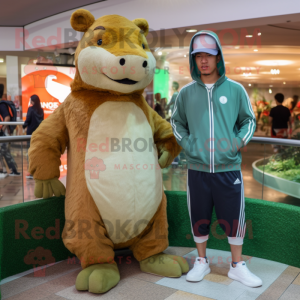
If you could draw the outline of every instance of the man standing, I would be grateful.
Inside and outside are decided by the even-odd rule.
[[[271,137],[276,138],[288,138],[291,134],[292,130],[292,119],[290,110],[286,107],[282,105],[282,104],[284,100],[284,96],[282,93],[278,93],[274,96],[276,103],[277,106],[272,108],[269,115],[269,121],[272,125],[271,130]],[[290,130],[288,130],[288,125],[290,125]]]
[[[209,261],[206,257],[206,246],[209,235],[212,211],[214,205],[219,224],[228,237],[232,255],[232,261],[228,275],[232,279],[237,280],[250,287],[262,286],[262,280],[248,270],[245,262],[241,260],[243,239],[245,234],[245,207],[243,181],[241,170],[241,154],[239,150],[249,142],[255,130],[255,118],[249,98],[243,86],[225,76],[225,64],[218,36],[214,32],[204,30],[193,36],[190,45],[190,70],[193,81],[182,88],[176,100],[171,119],[174,134],[178,142],[185,151],[188,163],[187,186],[188,205],[193,233],[199,256],[196,260],[193,268],[187,275],[186,280],[191,281],[200,281],[210,272]]]
[[[167,115],[169,110],[173,111],[173,106],[174,108],[175,101],[179,93],[178,91],[179,87],[179,86],[178,82],[174,81],[173,81],[172,85],[172,89],[174,92],[169,103],[166,107]]]
[[[18,176],[22,175],[17,171],[17,166],[14,159],[11,154],[8,147],[8,143],[4,142],[3,141],[0,145],[0,160],[2,165],[2,169],[0,171],[0,178],[3,178],[7,176],[7,174],[4,163],[3,158],[5,159],[6,163],[11,171],[11,173],[9,173],[9,176]],[[2,100],[2,98],[4,90],[4,85],[0,83],[0,118],[1,122],[9,122],[10,120],[10,115],[7,104],[5,104],[5,100]],[[6,125],[0,125],[0,136],[5,136],[5,131],[8,126]]]

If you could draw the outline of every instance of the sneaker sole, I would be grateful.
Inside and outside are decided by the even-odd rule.
[[[210,267],[208,270],[206,270],[201,278],[201,279],[194,280],[188,279],[186,278],[187,281],[192,282],[198,282],[202,280],[203,280],[203,278],[211,272],[211,271]]]
[[[228,277],[231,279],[235,280],[249,287],[254,287],[252,288],[257,287],[263,286],[261,285],[263,284],[258,285],[248,284],[244,282],[238,278],[233,275],[232,275],[228,273]]]

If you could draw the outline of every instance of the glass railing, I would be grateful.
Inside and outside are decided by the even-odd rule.
[[[35,183],[32,177],[28,171],[28,148],[29,150],[31,135],[24,135],[22,136],[10,136],[0,137],[0,208],[2,207],[37,199],[34,195],[34,189]],[[61,158],[62,165],[60,166],[61,174],[60,179],[65,186],[66,182],[66,152]],[[5,122],[1,123],[1,125]]]
[[[241,149],[242,159],[242,171],[244,182],[244,192],[246,197],[296,205],[300,206],[300,140],[292,139],[276,139],[260,137],[253,137],[249,144],[244,148]],[[1,161],[0,172],[0,207],[28,201],[35,200],[34,191],[34,181],[28,172],[28,149],[31,136],[11,136],[7,137],[0,137]],[[163,181],[165,190],[182,191],[186,191],[187,160],[183,150],[170,166],[162,170]],[[66,185],[67,167],[67,155],[65,152],[61,158],[62,165],[60,167],[60,180]],[[13,166],[20,175],[11,173]],[[300,139],[299,135],[295,137]]]
[[[299,140],[293,139],[286,139],[257,137],[253,137],[248,145],[241,149],[242,159],[242,163],[241,167],[244,183],[244,193],[246,197],[265,200],[269,201],[286,203],[300,206],[300,137],[299,134],[293,136]],[[187,161],[183,150],[177,159],[167,168],[162,170],[163,174],[164,186],[166,190],[186,191]]]
[[[13,132],[9,133],[9,136],[22,136],[26,135],[26,132],[24,128],[23,130],[23,127],[24,121],[16,121],[14,122],[0,122],[1,125],[8,125],[15,126],[15,130],[14,128]]]

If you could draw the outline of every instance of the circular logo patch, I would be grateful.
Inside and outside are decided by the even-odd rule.
[[[219,99],[219,101],[223,104],[227,103],[227,98],[225,96],[221,96]]]

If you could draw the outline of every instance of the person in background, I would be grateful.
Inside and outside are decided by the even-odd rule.
[[[40,124],[44,119],[44,112],[42,107],[41,106],[39,97],[36,95],[32,95],[30,98],[30,105],[31,105],[28,109],[28,110],[25,122],[24,122],[23,126],[24,130],[26,127],[26,134],[31,136],[33,132],[37,129]],[[28,172],[26,176],[26,178],[34,179],[33,178],[33,176]],[[27,142],[28,150],[30,146],[30,141]]]
[[[156,93],[155,96],[155,105],[154,110],[163,118],[165,118],[165,114],[162,108],[161,101],[161,95],[160,93]]]
[[[276,138],[286,138],[290,137],[291,133],[288,129],[288,124],[290,124],[290,128],[291,130],[291,125],[292,119],[290,110],[286,107],[282,105],[282,104],[284,100],[284,96],[282,93],[278,93],[274,96],[276,103],[277,106],[272,108],[269,115],[269,122],[272,124],[271,129],[271,137]]]
[[[173,106],[174,108],[175,101],[179,93],[178,91],[179,87],[179,86],[178,82],[174,81],[173,81],[172,85],[172,89],[174,92],[169,103],[166,107],[167,115],[168,113],[168,112],[170,109],[172,113],[173,110]]]
[[[8,167],[11,171],[10,176],[18,176],[22,175],[17,171],[17,165],[9,150],[7,141],[0,144],[0,161],[2,166],[0,168],[0,178],[3,178],[7,176],[7,173],[4,161],[5,160]],[[1,122],[9,122],[10,120],[10,116],[7,105],[2,103],[1,102],[6,100],[2,100],[2,98],[4,90],[4,85],[0,84],[0,118]],[[6,125],[0,125],[0,136],[4,136],[3,137],[7,135],[8,134],[4,133],[9,131],[9,127]]]
[[[161,102],[156,102],[154,110],[163,118],[165,118],[165,114],[160,103]]]
[[[294,95],[293,98],[293,102],[292,100],[289,107],[291,114],[292,114],[298,103],[299,96],[298,95]]]
[[[165,111],[167,99],[166,98],[162,98],[160,102],[161,104],[162,110]]]
[[[295,119],[297,116],[298,113],[299,115],[299,110],[297,106],[300,106],[296,104],[300,104],[298,102],[299,96],[294,94],[293,99],[290,104],[288,108],[290,109],[290,111],[292,118],[291,126],[292,130],[295,128]]]

